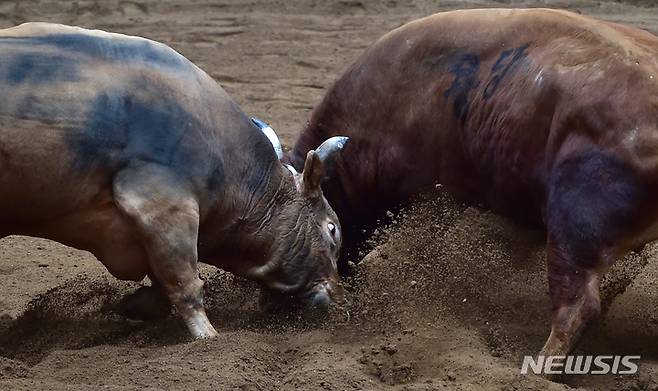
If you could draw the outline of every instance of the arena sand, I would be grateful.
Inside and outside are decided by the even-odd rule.
[[[658,250],[654,244],[619,261],[603,283],[607,316],[586,334],[577,354],[640,354],[642,358],[638,375],[576,376],[563,379],[567,384],[553,383],[535,376],[519,374],[522,355],[537,353],[548,334],[549,317],[543,233],[516,225],[481,208],[458,205],[440,188],[413,202],[374,233],[347,283],[350,305],[321,323],[295,314],[263,314],[257,310],[257,285],[205,266],[208,314],[221,335],[212,341],[190,341],[182,322],[174,317],[159,323],[129,323],[114,312],[119,299],[140,285],[115,281],[91,255],[40,239],[13,236],[0,241],[0,389],[70,389],[331,390],[434,390],[439,389],[484,390],[567,389],[658,390]],[[547,6],[571,9],[601,18],[632,24],[658,34],[658,5],[652,0],[624,1],[439,1],[421,0],[263,1],[76,1],[29,0],[18,2],[0,2],[0,28],[28,21],[51,21],[145,36],[172,45],[218,80],[246,111],[270,121],[288,146],[332,80],[375,38],[407,21],[439,11],[459,8]]]

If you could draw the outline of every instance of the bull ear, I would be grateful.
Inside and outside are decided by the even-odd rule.
[[[321,185],[325,172],[324,165],[322,161],[315,150],[310,150],[307,155],[302,176],[302,184],[301,188],[304,196],[310,198],[316,198],[321,196]]]

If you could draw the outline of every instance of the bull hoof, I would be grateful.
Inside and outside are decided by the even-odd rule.
[[[219,334],[216,330],[212,329],[213,330],[209,330],[203,333],[199,333],[193,337],[197,340],[205,340],[214,338],[218,336]]]
[[[123,316],[132,320],[147,321],[151,321],[163,319],[170,315],[172,306],[169,300],[159,289],[149,286],[145,286],[140,288],[135,292],[123,298],[118,306],[118,312]]]

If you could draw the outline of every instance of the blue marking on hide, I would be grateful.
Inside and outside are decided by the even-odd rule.
[[[529,43],[514,49],[508,49],[503,51],[493,66],[491,72],[492,77],[485,87],[483,94],[485,100],[489,99],[495,93],[501,82],[505,77],[512,74],[517,69],[519,64],[524,60],[525,60],[528,54],[526,51],[530,45]]]
[[[601,252],[605,249],[612,248],[623,235],[631,232],[641,213],[642,206],[646,203],[648,194],[644,183],[631,166],[613,154],[592,147],[570,157],[561,162],[554,168],[549,181],[549,190],[547,224],[553,241],[572,259],[580,266],[589,268],[594,267],[600,262]]]
[[[84,128],[69,133],[68,142],[74,154],[74,169],[84,171],[94,167],[115,167],[125,165],[132,161],[152,162],[166,167],[181,177],[205,178],[208,188],[216,188],[222,185],[225,178],[222,163],[215,157],[210,157],[209,146],[204,143],[200,133],[206,131],[204,125],[182,107],[164,91],[157,101],[147,103],[126,91],[108,91],[98,95],[92,104]]]
[[[79,79],[79,71],[77,62],[71,57],[58,54],[35,52],[29,52],[25,53],[9,54],[0,57],[0,76],[10,85],[15,85],[26,82],[28,83],[41,84],[62,81],[75,81]]]
[[[6,37],[0,38],[0,45],[32,45],[36,47],[49,47],[71,52],[109,61],[137,61],[162,66],[178,68],[192,65],[192,63],[169,47],[159,45],[153,42],[143,39],[132,39],[110,38],[81,34],[53,34],[44,36],[28,37]]]
[[[458,58],[449,68],[450,73],[454,75],[454,79],[451,87],[444,92],[444,97],[447,98],[453,95],[454,99],[453,107],[455,114],[462,124],[465,124],[469,109],[469,95],[471,91],[477,87],[480,83],[477,76],[480,66],[480,61],[477,55],[468,53]]]

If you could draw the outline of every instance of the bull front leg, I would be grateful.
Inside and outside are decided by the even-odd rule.
[[[153,164],[145,164],[126,168],[116,175],[113,186],[115,201],[121,210],[134,220],[148,257],[150,274],[172,302],[193,336],[197,339],[215,337],[217,333],[208,319],[203,304],[203,282],[199,277],[197,265],[197,243],[199,224],[199,206],[191,191],[186,184],[169,173],[166,168]]]
[[[582,261],[563,251],[555,244],[549,241],[548,248],[548,273],[549,291],[552,307],[552,323],[550,335],[540,353],[545,356],[563,356],[569,354],[575,346],[584,330],[601,314],[601,304],[599,291],[600,281],[603,271],[596,267],[592,268],[584,265]]]
[[[546,211],[548,238],[547,255],[549,291],[552,304],[552,322],[551,333],[540,354],[548,356],[560,356],[570,354],[585,329],[602,312],[599,288],[601,278],[619,256],[624,254],[630,238],[636,230],[648,200],[647,188],[635,169],[617,158],[613,153],[599,150],[591,145],[558,160],[550,176],[548,201]]]

